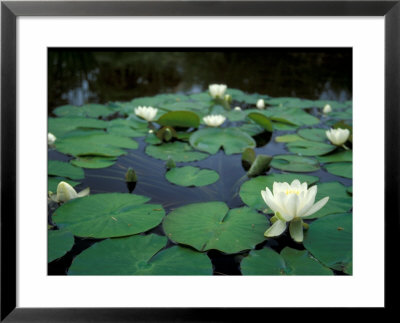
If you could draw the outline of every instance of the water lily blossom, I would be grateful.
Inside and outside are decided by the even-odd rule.
[[[326,131],[326,135],[328,139],[329,139],[331,143],[337,146],[342,146],[348,139],[350,135],[350,131],[348,129],[344,129],[338,128],[339,129],[334,129],[330,128],[332,129]]]
[[[263,99],[259,99],[256,104],[256,107],[259,109],[264,109],[265,107],[265,103]]]
[[[209,92],[212,98],[217,99],[217,98],[222,99],[224,99],[224,95],[226,90],[227,90],[227,85],[223,84],[212,84],[210,85],[209,86]]]
[[[241,107],[239,106],[237,106],[233,109],[236,111],[241,111]]]
[[[142,106],[136,107],[134,111],[136,115],[148,121],[149,122],[153,121],[155,118],[158,110],[157,108]]]
[[[48,145],[53,145],[55,142],[57,138],[52,133],[48,133]]]
[[[315,203],[315,199],[317,192],[317,186],[315,185],[310,188],[309,189],[306,182],[302,183],[296,178],[291,184],[287,183],[274,182],[273,187],[273,193],[267,186],[266,189],[261,191],[262,198],[268,206],[270,208],[275,212],[275,216],[271,219],[273,223],[271,227],[264,233],[264,236],[269,237],[273,237],[278,236],[286,230],[286,223],[290,221],[289,230],[290,234],[294,241],[299,242],[303,241],[303,218],[313,214],[322,208],[328,201],[330,197],[325,197]]]
[[[326,114],[330,113],[332,110],[331,106],[329,105],[331,104],[326,104],[323,109],[323,113]]]
[[[213,127],[217,127],[224,123],[224,122],[226,119],[226,117],[222,115],[209,115],[205,117],[204,116],[203,120],[207,126]]]
[[[91,189],[87,188],[78,193],[75,190],[71,185],[66,182],[62,181],[58,184],[57,189],[57,193],[55,194],[51,194],[50,197],[52,200],[58,203],[62,202],[66,202],[73,199],[80,197],[83,197],[89,195]]]

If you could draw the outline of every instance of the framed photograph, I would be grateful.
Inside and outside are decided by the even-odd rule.
[[[32,2],[2,1],[1,128],[2,143],[1,250],[1,320],[13,322],[36,320],[57,322],[110,321],[233,321],[274,308],[366,308],[389,309],[394,305],[389,293],[394,278],[391,260],[398,231],[398,144],[400,5],[398,1],[244,1],[214,1]]]

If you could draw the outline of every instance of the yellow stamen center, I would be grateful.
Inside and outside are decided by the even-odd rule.
[[[300,193],[300,191],[298,190],[286,190],[285,193],[286,195],[293,194],[299,195]]]

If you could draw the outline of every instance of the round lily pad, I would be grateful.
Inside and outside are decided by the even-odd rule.
[[[289,151],[300,155],[309,156],[317,156],[326,154],[336,149],[336,146],[320,142],[301,140],[303,141],[299,141],[289,142],[287,145]]]
[[[317,259],[322,263],[331,268],[336,270],[343,271],[348,274],[352,274],[352,214],[334,214],[326,216],[311,223],[308,230],[306,231],[303,243],[306,249]]]
[[[174,126],[183,127],[191,127],[196,128],[200,125],[200,120],[199,116],[195,113],[190,111],[172,111],[164,114],[157,120],[157,123],[163,126],[169,126],[176,127]]]
[[[255,148],[256,144],[254,140],[251,136],[244,132],[236,128],[205,128],[197,131],[191,135],[190,139],[190,143],[195,149],[213,154],[217,153],[220,148],[223,148],[226,154],[229,155],[237,153],[241,153],[247,148]]]
[[[309,126],[314,125],[320,123],[319,119],[315,117],[301,109],[295,108],[277,107],[272,108],[268,108],[260,113],[263,113],[272,120],[277,122],[300,126]]]
[[[274,168],[287,171],[300,172],[311,172],[319,170],[319,165],[318,161],[312,158],[303,157],[295,155],[277,155],[273,157],[273,159],[270,165]]]
[[[285,134],[287,135],[277,136],[275,139],[276,142],[282,142],[286,143],[291,142],[302,140],[304,140],[303,138],[296,134]]]
[[[167,160],[169,156],[176,162],[188,162],[193,161],[202,160],[208,157],[209,155],[198,151],[194,151],[191,146],[186,143],[176,141],[172,143],[165,143],[161,145],[150,145],[146,147],[145,152],[152,157],[163,160]]]
[[[48,230],[48,263],[63,256],[71,249],[74,243],[74,237],[72,233],[66,230]]]
[[[266,217],[251,208],[245,207],[230,210],[224,202],[205,202],[191,204],[177,208],[168,214],[163,221],[163,228],[168,238],[175,242],[191,246],[200,251],[204,251],[212,249],[216,249],[226,253],[234,253],[253,248],[265,239],[264,234],[269,225]]]
[[[71,160],[71,164],[79,167],[92,169],[96,169],[109,167],[113,165],[116,161],[114,157],[81,157],[77,159]]]
[[[323,142],[327,140],[326,131],[326,129],[314,128],[310,129],[301,129],[297,131],[298,135],[305,139],[313,141]]]
[[[352,178],[352,163],[348,162],[337,162],[339,163],[335,163],[329,164],[324,166],[327,171],[332,174],[343,177],[348,178]]]
[[[326,155],[324,156],[318,156],[317,159],[322,163],[329,163],[348,162],[352,162],[352,151],[350,150],[344,150],[344,151]]]
[[[325,206],[315,213],[305,218],[319,218],[331,214],[348,212],[352,207],[352,197],[348,195],[347,191],[347,187],[337,182],[328,182],[324,183],[318,184],[317,194],[315,200],[318,201],[327,196],[329,196],[329,200]]]
[[[84,172],[81,168],[74,166],[69,163],[64,162],[55,160],[48,160],[48,175],[67,177],[71,179],[76,180],[83,179],[84,177]]]
[[[251,207],[262,210],[268,207],[262,198],[261,194],[261,190],[265,190],[266,186],[267,187],[272,190],[273,182],[286,182],[291,183],[294,179],[298,179],[301,183],[306,182],[310,185],[317,182],[319,179],[319,177],[300,174],[272,174],[265,176],[259,176],[250,180],[245,182],[241,187],[239,193],[242,200],[245,204]]]
[[[183,167],[177,167],[173,168],[166,173],[166,177],[168,181],[177,185],[184,186],[205,186],[213,183],[217,181],[219,177],[218,173],[213,170],[203,169],[191,166],[187,166]]]
[[[280,254],[269,248],[265,248],[258,250],[252,250],[247,257],[243,259],[240,266],[243,275],[333,275],[332,271],[321,264],[310,256],[309,252],[306,250],[298,250],[287,247],[285,247]]]
[[[133,194],[113,193],[107,193],[103,194],[97,194],[72,200],[59,207],[53,214],[53,220],[59,227],[65,227],[76,236],[85,237],[98,238],[117,237],[131,235],[143,232],[155,227],[161,222],[165,212],[161,205],[157,204],[144,204],[150,199],[147,197]]]
[[[197,252],[184,247],[176,246],[165,249],[167,241],[166,237],[151,234],[146,236],[136,235],[128,237],[108,239],[95,244],[89,248],[85,250],[75,258],[68,272],[69,275],[212,275],[212,265],[210,260],[206,254]]]

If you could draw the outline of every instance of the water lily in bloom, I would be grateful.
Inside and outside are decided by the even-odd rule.
[[[323,109],[323,113],[326,114],[330,113],[332,110],[331,106],[328,104],[326,104]]]
[[[256,107],[259,109],[264,109],[265,107],[265,103],[263,99],[259,99],[256,104]]]
[[[134,111],[136,115],[148,121],[149,122],[153,121],[155,118],[158,110],[157,108],[142,106],[136,107]]]
[[[48,133],[48,145],[53,145],[57,138],[52,133]]]
[[[234,108],[234,110],[239,111],[241,111],[241,107],[237,106]]]
[[[221,125],[226,119],[226,117],[222,115],[209,115],[205,117],[204,116],[203,120],[205,123],[207,125],[211,127],[217,127]]]
[[[226,90],[227,90],[227,85],[223,84],[213,84],[209,85],[209,91],[212,98],[217,99],[217,98],[224,99],[224,95]]]
[[[66,182],[62,181],[58,184],[57,189],[57,193],[55,194],[51,194],[50,197],[53,201],[58,202],[66,202],[73,199],[80,197],[83,197],[89,195],[91,189],[87,188],[78,193],[75,190],[71,185]]]
[[[315,199],[317,192],[317,186],[315,185],[310,188],[309,189],[306,182],[302,183],[296,179],[291,184],[287,183],[274,182],[273,187],[273,193],[267,186],[266,189],[261,191],[262,197],[267,205],[275,212],[275,216],[271,219],[273,223],[271,227],[263,234],[267,237],[273,237],[278,236],[286,230],[286,223],[290,221],[289,231],[292,238],[297,242],[303,242],[303,218],[313,214],[322,208],[328,201],[330,197],[326,197],[315,203]]]
[[[328,139],[329,139],[331,143],[337,146],[342,146],[348,139],[350,135],[350,131],[348,129],[344,129],[338,128],[339,129],[334,129],[330,128],[332,129],[326,131],[326,135]]]

